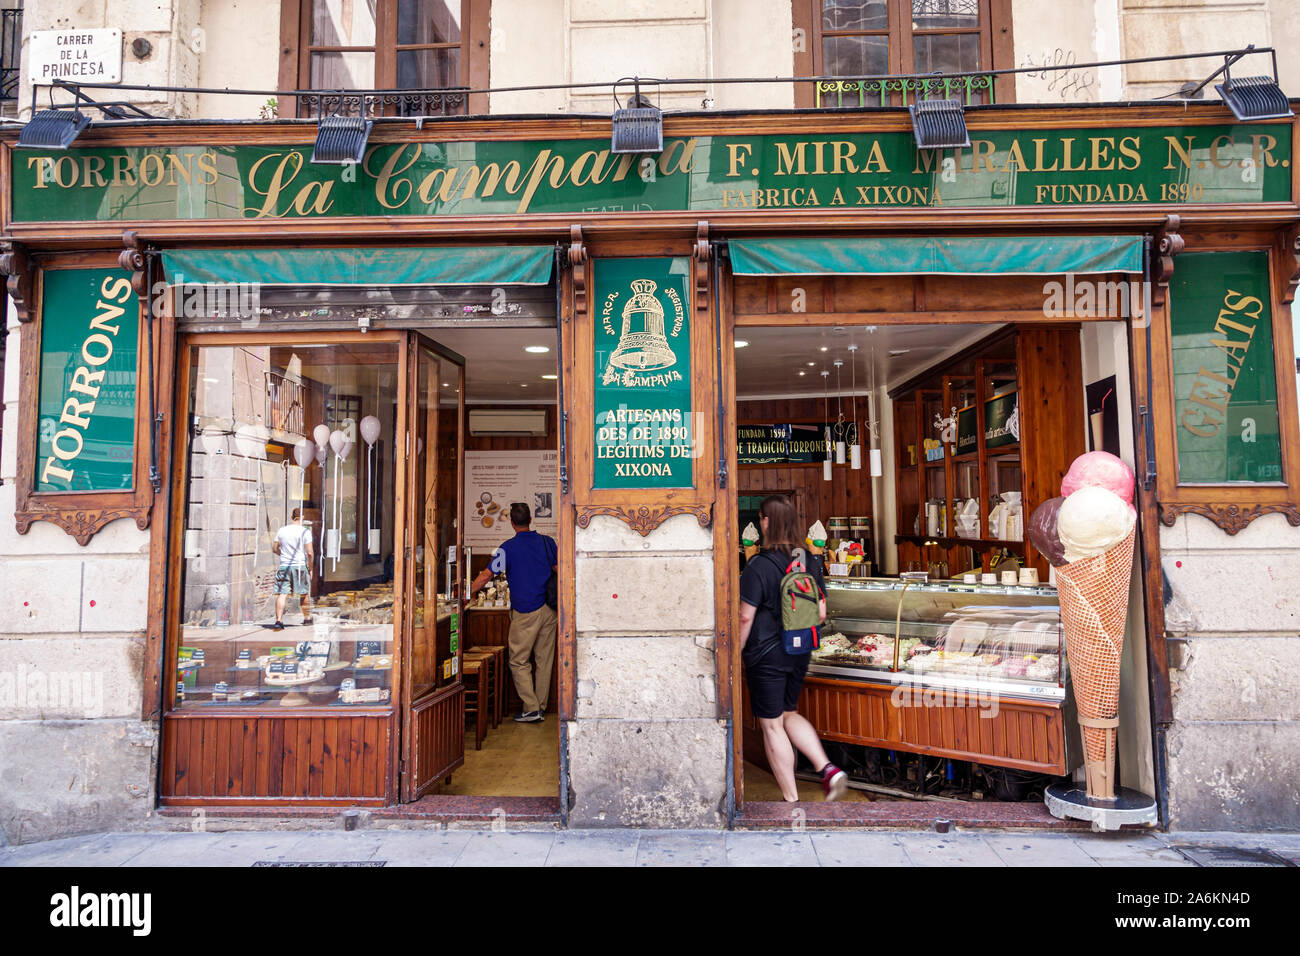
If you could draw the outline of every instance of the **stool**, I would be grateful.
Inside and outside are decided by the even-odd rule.
[[[504,719],[506,710],[506,687],[505,682],[508,669],[508,648],[504,645],[478,645],[473,649],[491,654],[495,664],[494,673],[496,680],[496,702],[495,718],[498,725]]]
[[[485,672],[482,677],[484,700],[484,709],[493,728],[499,726],[499,663],[495,655],[478,648],[466,648],[464,652],[465,661],[477,661]]]
[[[485,675],[481,660],[467,659],[462,662],[462,675],[465,687],[465,712],[467,717],[473,715],[475,722],[475,749],[480,751],[486,732],[486,718],[487,714],[483,683]]]

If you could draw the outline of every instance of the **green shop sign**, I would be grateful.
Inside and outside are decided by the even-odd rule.
[[[1268,253],[1261,251],[1188,253],[1181,257],[1170,290],[1171,338],[1179,476],[1179,483],[1281,482],[1282,476],[1277,386],[1270,300]]]
[[[131,490],[133,473],[139,325],[137,302],[128,278],[118,269],[47,270],[43,276],[40,333],[39,409],[35,491],[42,492]]]
[[[658,157],[611,154],[608,139],[380,144],[371,147],[358,167],[312,165],[310,146],[169,146],[94,148],[12,154],[13,219],[17,222],[278,219],[285,218],[689,211],[767,208],[846,209],[916,207],[1033,207],[1123,203],[1244,203],[1290,201],[1292,149],[1290,124],[1139,127],[974,132],[970,149],[917,151],[911,132],[831,133],[815,136],[709,136],[669,138]]]
[[[598,311],[594,335],[595,488],[692,488],[693,442],[691,376],[691,322],[688,291],[689,259],[677,257],[600,259],[594,261],[594,298]]]
[[[1013,390],[991,398],[985,402],[985,448],[994,448],[1017,443],[1020,439],[1020,433],[1018,409],[1018,392]]]

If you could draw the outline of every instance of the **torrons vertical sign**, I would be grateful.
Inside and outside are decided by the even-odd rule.
[[[127,277],[122,271],[105,269],[48,270],[43,276],[40,341],[39,411],[35,490],[41,492],[130,490],[132,486],[136,408],[139,317],[137,301]]]
[[[1170,289],[1171,329],[1179,483],[1279,482],[1283,479],[1267,251],[1189,253],[1181,257]]]
[[[594,263],[596,318],[594,334],[595,436],[594,488],[692,488],[693,444],[691,406],[691,328],[688,289],[689,259],[677,258],[598,259]]]

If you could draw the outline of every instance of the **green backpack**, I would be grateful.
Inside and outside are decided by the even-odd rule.
[[[787,654],[794,655],[808,654],[820,646],[819,628],[824,619],[824,596],[814,576],[808,572],[800,559],[796,556],[784,570],[784,575],[779,586],[779,598],[781,611],[783,648]],[[781,568],[780,560],[771,552],[763,552]]]

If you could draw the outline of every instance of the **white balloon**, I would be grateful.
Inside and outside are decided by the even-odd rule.
[[[328,443],[324,444],[317,444],[315,452],[316,461],[324,467],[329,449],[328,447]]]
[[[369,415],[362,418],[360,425],[360,430],[363,440],[369,445],[373,445],[379,436],[381,431],[381,424],[378,418],[372,415]]]
[[[295,444],[294,449],[294,457],[296,462],[300,468],[306,469],[314,458],[316,454],[316,444],[310,439],[304,438]]]
[[[341,430],[334,430],[329,437],[329,445],[336,455],[340,454],[340,451],[348,442],[346,434]]]
[[[323,446],[328,445],[330,438],[330,429],[326,424],[321,424],[316,426],[313,432],[313,437],[317,446]]]
[[[345,440],[341,447],[336,452],[337,457],[342,461],[346,460],[355,446],[354,442]]]

